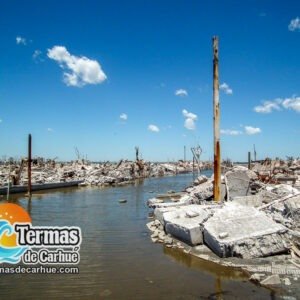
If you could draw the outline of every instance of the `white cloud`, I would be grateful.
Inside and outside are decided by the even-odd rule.
[[[186,111],[188,110],[183,109],[182,112],[182,113],[185,118],[184,127],[189,130],[195,130],[196,128],[196,123],[195,123],[197,119],[197,115],[193,113]]]
[[[231,89],[227,83],[223,83],[219,86],[220,90],[221,90],[226,94],[231,95],[233,94],[233,90]]]
[[[41,51],[37,49],[38,50],[35,50],[32,56],[33,60],[37,62],[39,61],[43,61],[43,59],[41,57],[42,52]]]
[[[175,95],[178,96],[183,97],[188,96],[188,92],[184,89],[179,89],[175,91]]]
[[[261,133],[261,129],[257,127],[247,126],[245,126],[244,129],[245,129],[245,133],[248,135],[252,135],[256,134]]]
[[[291,20],[289,26],[288,24],[288,28],[290,31],[294,31],[299,30],[300,32],[300,19],[299,17],[295,17],[297,18]]]
[[[120,119],[124,121],[126,121],[128,118],[127,114],[123,113],[120,115]]]
[[[292,98],[287,98],[282,101],[282,106],[286,109],[291,109],[297,112],[300,112],[300,97],[294,97]]]
[[[274,110],[281,110],[280,105],[282,101],[281,99],[276,99],[272,101],[264,101],[262,105],[254,107],[254,111],[258,113],[266,113],[264,114],[270,113]]]
[[[16,42],[18,45],[23,44],[21,45],[26,45],[27,44],[26,39],[20,36],[17,36],[16,38]]]
[[[241,131],[235,130],[226,129],[222,129],[220,130],[221,134],[227,135],[238,136],[236,135],[241,135],[242,133]]]
[[[183,109],[183,110],[182,112],[184,117],[186,118],[190,118],[194,120],[197,120],[197,115],[193,113],[186,111],[188,110]]]
[[[159,132],[160,131],[159,127],[158,127],[155,125],[151,124],[148,126],[148,130],[154,132]]]
[[[87,84],[99,84],[106,80],[107,77],[101,68],[101,66],[96,60],[92,60],[84,56],[79,57],[70,54],[64,46],[55,46],[51,49],[49,49],[47,54],[49,58],[55,60],[59,64],[62,69],[67,70],[63,73],[64,77],[64,81],[66,85],[71,86],[81,87]]]
[[[54,130],[51,128],[47,128],[48,133],[49,132],[53,132]]]
[[[196,129],[196,125],[194,120],[189,118],[187,118],[184,123],[184,127],[189,130],[194,130]]]
[[[270,101],[264,101],[262,105],[254,107],[254,111],[258,113],[270,113],[275,110],[279,111],[280,110],[285,109],[289,109],[293,110],[297,112],[300,112],[300,97],[293,96],[293,97],[284,99],[278,98],[274,100]]]

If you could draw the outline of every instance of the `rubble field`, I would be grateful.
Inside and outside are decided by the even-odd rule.
[[[193,166],[191,162],[187,161],[183,161],[168,163],[152,163],[141,160],[131,161],[125,160],[121,160],[117,163],[108,162],[98,163],[94,163],[84,160],[80,160],[69,162],[57,162],[53,160],[46,160],[42,158],[37,158],[32,160],[32,184],[40,184],[60,182],[78,181],[82,181],[81,186],[110,186],[127,184],[133,182],[135,179],[153,177],[173,175],[182,173],[193,172]],[[0,187],[4,187],[9,181],[11,185],[26,185],[28,181],[27,172],[27,161],[24,159],[20,161],[0,161]],[[201,167],[207,169],[211,168],[211,163],[202,163]]]
[[[279,288],[284,288],[284,293],[291,295],[289,299],[297,299],[292,296],[300,294],[300,287],[298,278],[300,282],[300,160],[287,161],[267,159],[261,162],[252,164],[250,169],[243,166],[226,167],[221,178],[222,201],[216,202],[213,198],[213,174],[210,179],[203,175],[199,176],[192,185],[188,187],[182,192],[181,197],[163,199],[154,197],[148,200],[148,206],[154,210],[154,220],[146,225],[152,233],[151,238],[153,242],[164,243],[166,247],[178,248],[197,257],[229,267],[240,268],[249,273],[249,279],[264,286]]]

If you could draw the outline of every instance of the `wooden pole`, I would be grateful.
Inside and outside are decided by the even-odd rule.
[[[10,190],[10,183],[11,169],[11,164],[9,161],[9,172],[8,176],[7,191],[7,202],[9,200]]]
[[[32,158],[31,156],[32,152],[31,154],[32,146],[31,148],[32,144],[32,140],[31,135],[30,133],[28,136],[28,160],[27,158],[28,166],[28,196],[31,196],[32,191],[31,190],[31,166]]]
[[[218,202],[221,200],[221,165],[220,144],[220,122],[219,87],[219,78],[218,61],[219,63],[218,54],[218,37],[214,35],[213,40],[213,102],[214,124],[214,200]]]
[[[251,153],[249,150],[248,155],[248,168],[250,171],[251,167]]]
[[[194,155],[193,158],[193,173],[194,175],[195,162]]]
[[[184,162],[186,162],[186,146],[184,146]]]

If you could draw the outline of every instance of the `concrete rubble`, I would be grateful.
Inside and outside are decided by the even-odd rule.
[[[259,282],[263,285],[293,285],[292,275],[300,275],[300,160],[286,161],[272,161],[268,159],[251,166],[251,170],[243,166],[235,166],[227,170],[222,177],[223,202],[217,203],[213,200],[213,175],[210,179],[202,175],[194,181],[193,185],[185,189],[181,194],[180,198],[173,202],[170,198],[159,199],[155,198],[150,199],[148,203],[149,207],[154,208],[155,228],[157,237],[154,241],[165,243],[165,237],[173,240],[172,247],[176,247],[177,242],[193,255],[228,266],[240,267],[253,275],[251,280]],[[272,264],[271,269],[266,268],[266,272],[261,273],[255,272],[262,263]],[[275,261],[283,269],[282,274],[287,276],[283,278],[273,265]],[[206,249],[204,254],[198,249]],[[150,230],[154,229],[150,225]]]
[[[121,185],[133,182],[136,179],[161,176],[168,176],[183,173],[191,172],[193,168],[192,162],[187,161],[185,162],[181,161],[169,163],[151,163],[140,159],[135,161],[121,160],[116,163],[111,162],[95,163],[87,161],[83,159],[69,162],[57,162],[54,160],[48,160],[41,158],[35,158],[32,162],[32,183],[42,183],[62,182],[80,180],[85,181],[80,185],[99,186],[108,186]],[[0,160],[0,187],[7,185],[9,179],[11,185],[26,185],[28,180],[27,175],[27,162],[25,158],[20,161],[11,160]],[[211,168],[210,163],[203,163],[202,168]]]
[[[228,203],[220,210],[215,213],[204,225],[204,239],[207,245],[220,257],[227,257],[234,256],[244,258],[265,257],[288,251],[288,244],[284,240],[288,240],[287,229],[283,226],[275,222],[264,213],[258,210],[253,207],[238,205],[235,203]]]

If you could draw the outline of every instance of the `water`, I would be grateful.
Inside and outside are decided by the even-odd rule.
[[[83,239],[81,250],[80,274],[53,275],[45,274],[33,275],[25,274],[1,275],[0,286],[0,299],[61,299],[65,298],[78,299],[253,299],[274,299],[274,295],[268,290],[256,286],[248,282],[246,276],[242,272],[223,268],[215,264],[206,262],[188,255],[178,250],[165,248],[162,244],[152,244],[150,234],[145,225],[149,221],[146,200],[157,193],[163,193],[172,190],[179,191],[194,180],[190,174],[185,174],[174,177],[154,178],[138,182],[134,185],[122,187],[101,189],[97,188],[70,188],[48,192],[42,192],[32,198],[31,203],[22,196],[15,196],[11,198],[28,210],[32,217],[33,225],[78,226],[82,227]],[[121,205],[118,199],[128,199],[127,203]]]

